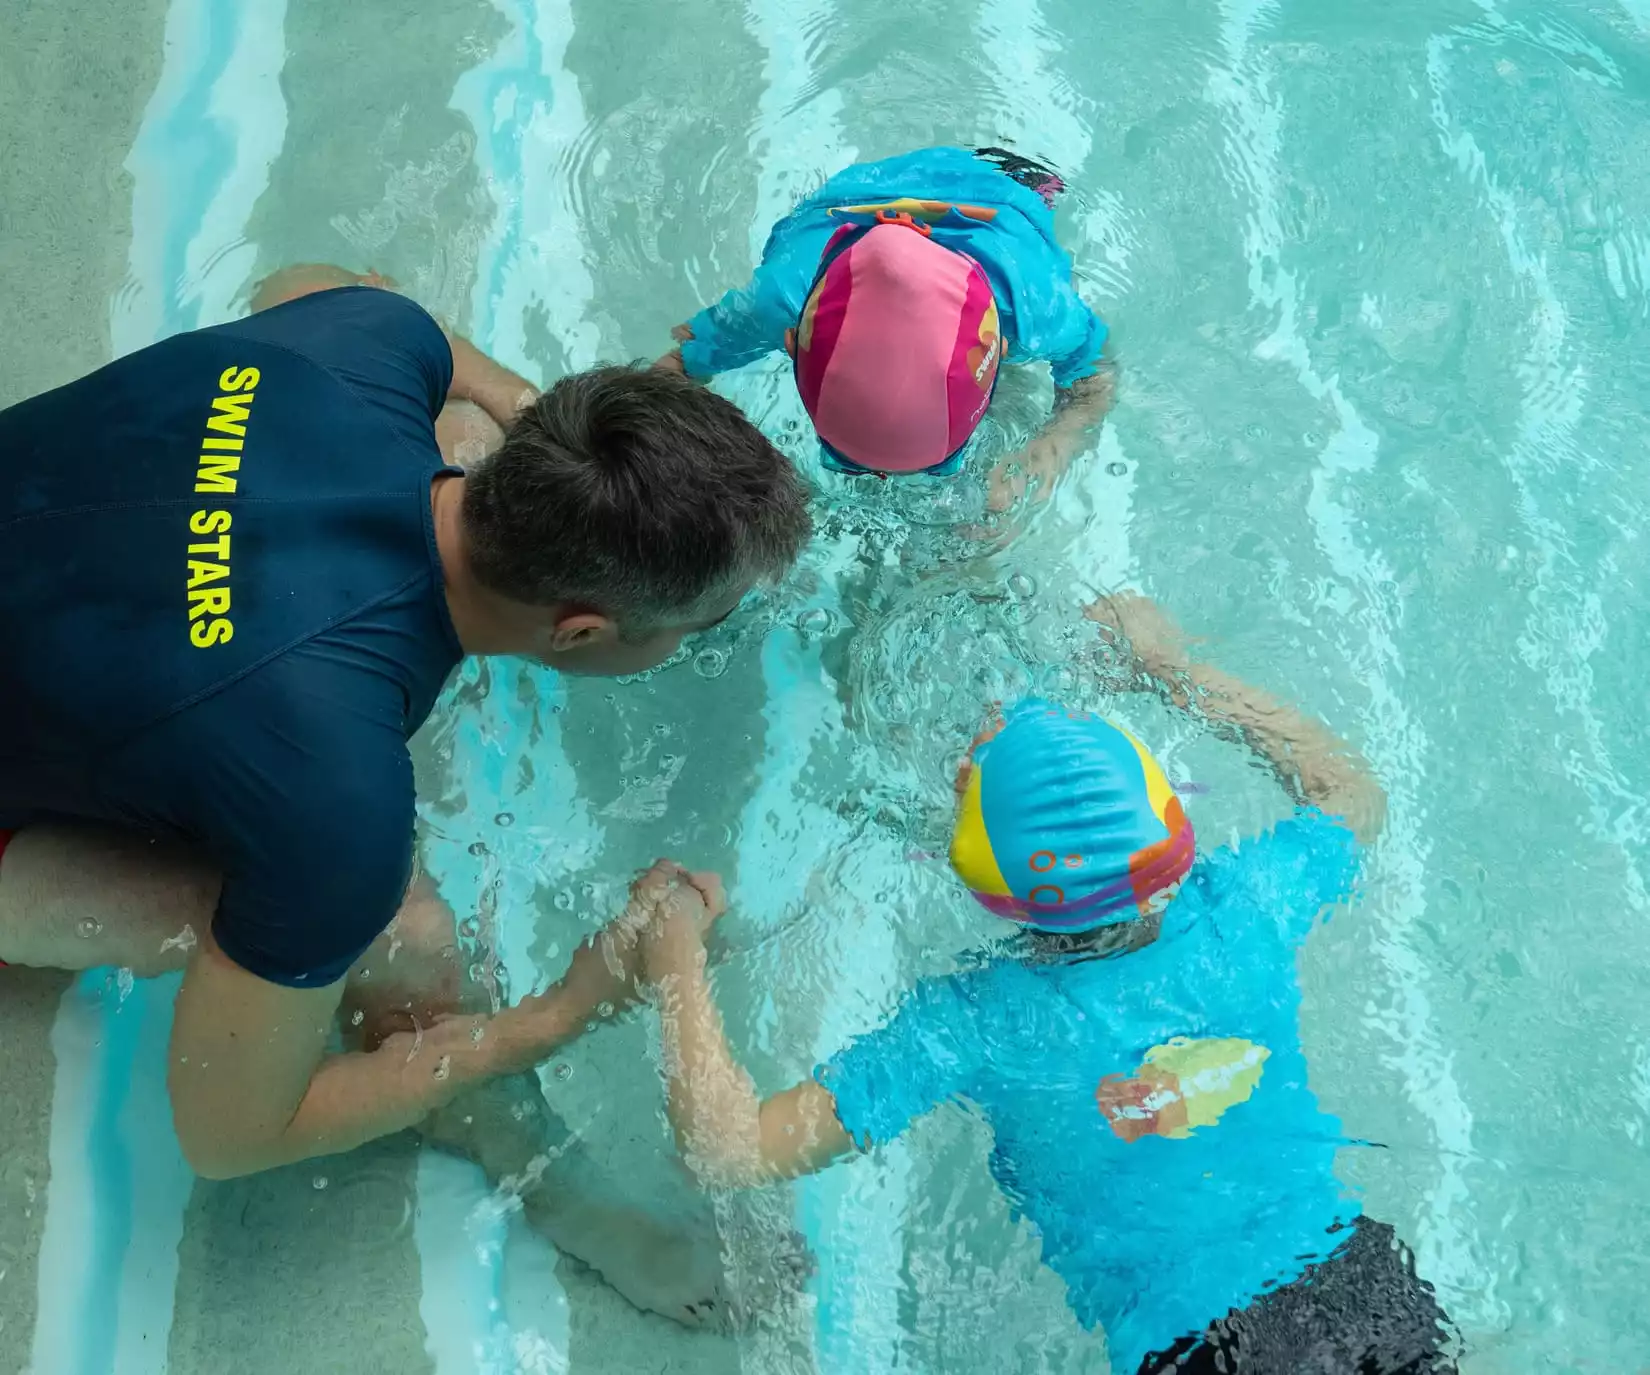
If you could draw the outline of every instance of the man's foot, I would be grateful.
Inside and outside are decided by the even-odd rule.
[[[643,1211],[617,1206],[552,1203],[543,1190],[529,1190],[523,1197],[524,1215],[562,1254],[588,1267],[636,1308],[661,1315],[689,1327],[730,1332],[740,1319],[726,1289],[721,1242],[713,1225],[689,1225],[679,1229],[666,1226]]]

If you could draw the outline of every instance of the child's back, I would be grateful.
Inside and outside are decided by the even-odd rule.
[[[1007,1195],[1041,1233],[1045,1261],[1067,1281],[1074,1310],[1086,1325],[1104,1325],[1117,1369],[1130,1371],[1168,1335],[1194,1331],[1273,1284],[1289,1281],[1346,1239],[1330,1230],[1359,1216],[1332,1175],[1341,1126],[1315,1102],[1299,1043],[1295,952],[1321,908],[1346,894],[1356,867],[1356,846],[1348,830],[1316,813],[1302,813],[1263,838],[1203,858],[1165,914],[1157,941],[1124,957],[997,961],[978,970],[920,984],[891,1023],[855,1043],[821,1072],[845,1127],[861,1144],[891,1140],[915,1117],[948,1098],[964,1097],[980,1106],[996,1134],[992,1170]]]

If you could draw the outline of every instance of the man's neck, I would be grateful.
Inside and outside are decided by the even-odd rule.
[[[479,584],[471,571],[461,513],[465,479],[461,476],[437,476],[431,484],[431,504],[437,552],[441,562],[449,615],[464,654],[474,656],[520,653],[527,647],[524,628],[515,624],[506,604]]]

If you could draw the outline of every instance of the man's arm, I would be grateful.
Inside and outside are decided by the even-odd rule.
[[[810,1080],[762,1103],[748,1074],[734,1059],[708,982],[703,930],[726,908],[719,883],[711,876],[683,876],[661,902],[641,944],[645,976],[655,987],[661,1013],[669,1116],[683,1157],[707,1185],[752,1185],[814,1172],[857,1149],[838,1119],[834,1097],[824,1087]]]
[[[453,371],[448,399],[473,402],[502,429],[508,429],[518,412],[538,397],[540,391],[524,378],[495,361],[441,323],[452,353]],[[313,293],[354,285],[396,290],[396,281],[375,272],[359,274],[327,264],[302,264],[282,269],[260,282],[249,305],[253,314]]]
[[[1038,500],[1046,500],[1058,479],[1089,446],[1116,398],[1116,369],[1109,360],[1099,360],[1096,372],[1072,383],[1069,387],[1056,389],[1053,415],[1023,449],[1001,461],[990,475],[988,504],[991,511],[1005,511],[1024,495],[1029,484],[1035,481]]]
[[[472,344],[444,327],[453,354],[454,370],[450,398],[472,402],[488,415],[502,430],[508,430],[519,412],[534,402],[540,394],[540,390],[525,379],[483,353]]]
[[[1128,647],[1137,670],[1152,684],[1160,687],[1177,707],[1195,711],[1266,760],[1291,798],[1345,820],[1361,842],[1372,843],[1385,825],[1386,796],[1366,760],[1320,721],[1221,670],[1193,660],[1185,633],[1154,601],[1138,594],[1123,593],[1094,602],[1084,614]]]
[[[579,948],[565,977],[554,987],[496,1015],[447,1017],[426,1028],[391,1035],[371,1051],[326,1056],[325,1045],[344,986],[342,981],[321,989],[292,989],[263,980],[235,965],[209,937],[191,962],[177,1000],[169,1077],[174,1118],[186,1158],[199,1173],[214,1178],[232,1177],[347,1149],[416,1124],[471,1084],[535,1065],[600,1017],[611,1016],[637,999],[637,913],[644,910],[634,899],[620,920]]]

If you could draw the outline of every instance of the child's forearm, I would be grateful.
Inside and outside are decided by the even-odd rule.
[[[1193,659],[1186,649],[1182,633],[1164,613],[1145,597],[1126,595],[1095,604],[1089,615],[1121,632],[1129,641],[1136,662],[1178,708],[1195,710],[1215,726],[1263,758],[1293,798],[1345,819],[1362,841],[1371,842],[1384,826],[1385,795],[1365,760],[1323,722],[1224,671]]]
[[[754,1182],[767,1177],[761,1149],[761,1105],[750,1076],[733,1057],[706,973],[706,956],[702,942],[685,931],[670,936],[670,946],[649,956],[648,971],[657,988],[661,1017],[664,1065],[667,1081],[667,1110],[680,1150],[692,1169],[708,1184],[730,1185]]]
[[[1108,360],[1101,363],[1097,372],[1073,383],[1071,387],[1057,390],[1054,412],[1037,437],[1055,444],[1070,461],[1093,435],[1111,409],[1116,396],[1116,373],[1114,365]]]

